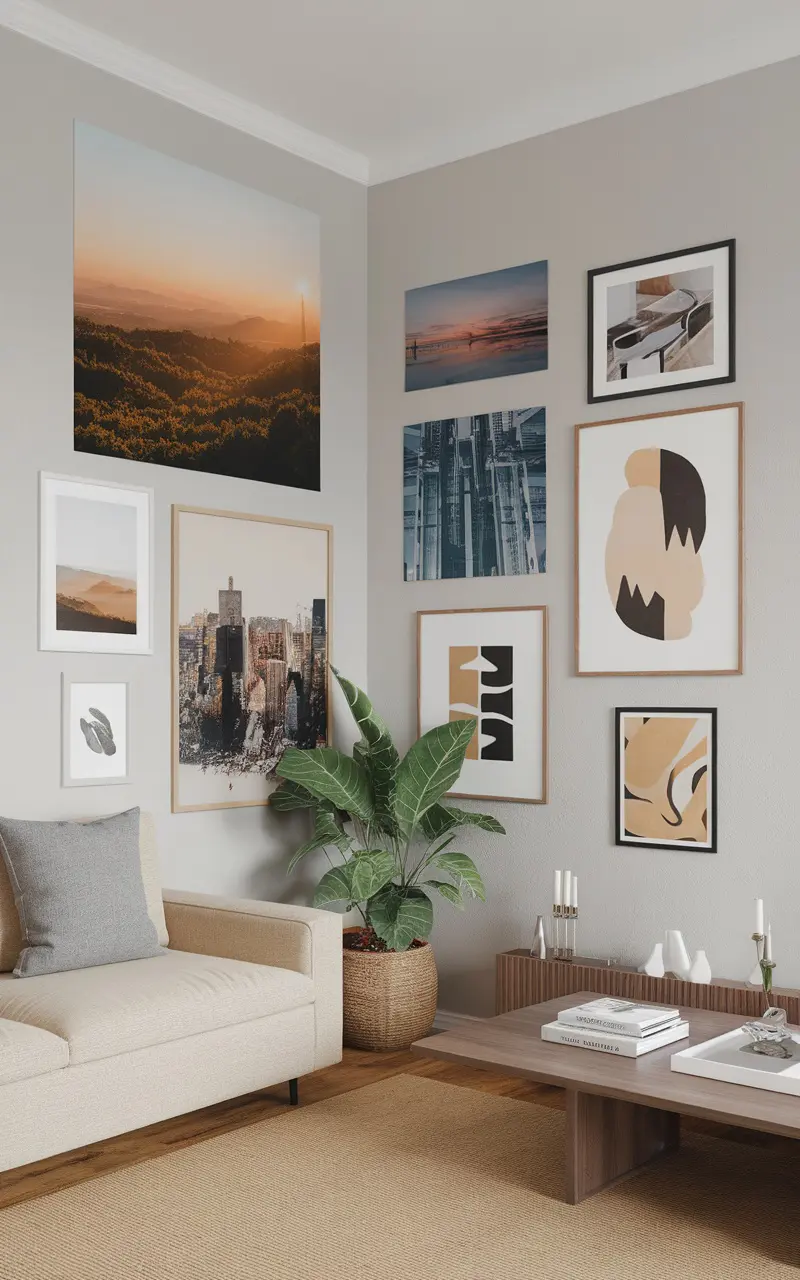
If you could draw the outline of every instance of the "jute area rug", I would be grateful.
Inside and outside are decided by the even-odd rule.
[[[665,1276],[689,1280],[756,1280],[800,1276],[800,1151],[774,1152],[733,1142],[689,1135],[682,1149],[636,1177],[574,1208],[562,1202],[564,1116],[545,1108],[411,1076],[400,1076],[0,1212],[0,1274],[4,1280],[385,1280],[611,1280]]]

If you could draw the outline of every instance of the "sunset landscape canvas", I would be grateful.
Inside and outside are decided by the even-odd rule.
[[[75,450],[313,490],[320,488],[320,344],[319,220],[317,215],[78,121],[75,127]]]
[[[548,262],[540,261],[413,289],[405,294],[405,391],[410,391],[547,369],[548,353]]]

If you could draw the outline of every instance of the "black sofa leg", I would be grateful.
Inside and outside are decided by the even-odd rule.
[[[291,1106],[297,1106],[299,1101],[298,1090],[298,1078],[294,1078],[289,1081],[289,1101]]]

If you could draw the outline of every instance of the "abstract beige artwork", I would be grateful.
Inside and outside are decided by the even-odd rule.
[[[617,709],[617,760],[616,783],[617,797],[616,838],[618,844],[639,844],[653,848],[685,847],[712,852],[716,851],[716,711],[709,709],[651,710]]]

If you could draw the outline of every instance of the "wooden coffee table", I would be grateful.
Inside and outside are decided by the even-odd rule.
[[[555,1020],[560,1009],[599,997],[595,993],[581,992],[490,1019],[477,1020],[466,1028],[427,1037],[411,1046],[415,1054],[482,1068],[566,1089],[566,1201],[574,1204],[630,1174],[656,1156],[679,1146],[681,1114],[791,1137],[800,1138],[800,1108],[797,1097],[671,1072],[671,1054],[742,1025],[743,1017],[693,1009],[681,1009],[690,1026],[690,1037],[634,1060],[540,1040],[541,1024]]]

